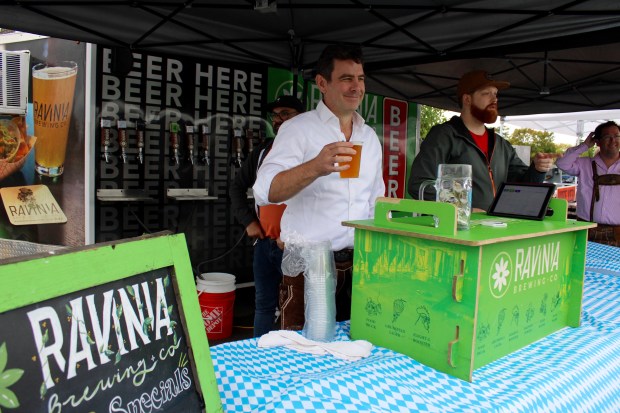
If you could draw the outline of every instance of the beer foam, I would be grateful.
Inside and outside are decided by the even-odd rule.
[[[40,79],[62,79],[70,77],[76,75],[77,71],[77,68],[65,67],[47,67],[39,70],[33,71],[33,77]]]

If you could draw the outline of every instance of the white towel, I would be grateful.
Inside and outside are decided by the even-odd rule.
[[[308,339],[304,337],[298,332],[286,330],[272,331],[260,337],[258,343],[258,348],[268,348],[282,346],[298,351],[317,355],[321,355],[329,353],[338,358],[353,361],[366,357],[370,354],[373,346],[370,342],[364,340],[346,341],[320,342]]]

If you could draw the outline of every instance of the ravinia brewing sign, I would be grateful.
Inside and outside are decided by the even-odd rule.
[[[7,371],[12,371],[15,381],[0,394],[9,397],[12,405],[20,407],[29,412],[48,412],[91,411],[115,413],[156,411],[169,408],[191,411],[200,411],[200,403],[193,389],[196,385],[189,364],[187,343],[183,334],[170,277],[166,270],[162,269],[98,287],[85,292],[73,294],[42,302],[31,308],[13,310],[5,314],[2,329],[2,352],[6,360]],[[37,394],[32,394],[32,389],[38,389]]]
[[[489,289],[492,296],[499,299],[508,293],[517,294],[532,290],[558,280],[558,275],[560,256],[560,241],[536,244],[526,247],[517,248],[509,253],[505,251],[498,253],[492,262],[489,273]]]
[[[0,289],[0,411],[39,413],[85,412],[110,413],[181,412],[221,411],[221,403],[199,306],[185,239],[182,235],[154,234],[134,239],[59,251],[54,254],[0,263],[0,281],[4,288]]]

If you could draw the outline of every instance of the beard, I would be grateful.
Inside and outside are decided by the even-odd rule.
[[[470,111],[473,117],[477,119],[481,122],[486,124],[490,124],[494,123],[497,119],[498,115],[498,111],[495,109],[490,107],[491,105],[487,106],[486,108],[482,109],[472,103]]]

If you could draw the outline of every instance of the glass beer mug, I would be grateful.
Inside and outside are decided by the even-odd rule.
[[[423,201],[425,188],[430,185],[434,186],[436,193],[436,201],[454,204],[457,208],[457,230],[465,230],[469,229],[471,211],[472,195],[472,170],[471,165],[465,164],[439,164],[438,168],[437,179],[423,181],[419,190],[419,199]],[[438,225],[437,218],[435,218],[435,226]]]

